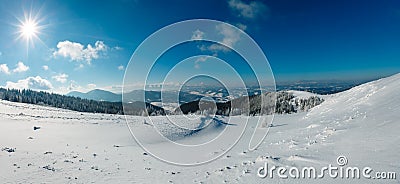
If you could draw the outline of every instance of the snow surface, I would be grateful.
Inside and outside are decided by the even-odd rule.
[[[400,98],[397,93],[400,89],[400,73],[393,76],[364,84],[340,93],[324,96],[325,102],[307,112],[285,115],[277,115],[267,137],[257,150],[253,151],[246,150],[251,132],[245,132],[243,139],[229,152],[219,159],[211,163],[194,167],[182,167],[167,164],[146,154],[133,139],[126,125],[124,116],[87,113],[82,113],[47,107],[0,101],[0,149],[0,182],[5,183],[172,183],[399,183],[400,162],[398,158],[400,150],[400,112]],[[295,166],[300,167],[313,166],[317,168],[336,163],[336,158],[341,155],[348,157],[348,166],[370,167],[377,171],[397,171],[397,180],[337,179],[300,179],[258,178],[256,170],[266,162],[270,165],[288,167]],[[191,135],[174,132],[170,135],[177,135],[180,141],[196,141],[220,130],[216,129]],[[128,117],[132,125],[142,129],[144,134],[153,128],[147,124],[144,117]],[[232,118],[229,123],[239,124],[248,117],[238,116]],[[191,122],[184,116],[171,117],[184,123]],[[155,117],[155,123],[162,121],[163,117]],[[258,121],[257,117],[251,117],[250,121]],[[306,95],[300,91],[294,94]],[[250,122],[250,127],[256,124]]]
[[[307,99],[313,96],[321,97],[322,98],[326,96],[327,95],[323,95],[315,94],[310,92],[304,91],[288,90],[287,91],[287,92],[292,94],[296,97],[294,98],[303,99]]]

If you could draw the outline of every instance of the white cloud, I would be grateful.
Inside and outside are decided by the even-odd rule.
[[[7,64],[1,64],[0,67],[0,73],[10,74],[9,68],[8,68]]]
[[[43,65],[45,66],[42,66],[43,70],[47,71],[48,69],[49,71],[49,67],[47,65]]]
[[[199,69],[200,68],[200,64],[201,62],[205,62],[206,61],[208,57],[207,56],[203,56],[198,58],[195,60],[195,68]]]
[[[57,90],[56,88],[55,92],[61,94],[66,94],[72,91],[86,92],[89,91],[85,88],[79,85],[76,81],[72,80],[70,80],[69,84],[66,86],[60,86]]]
[[[94,89],[98,87],[97,86],[96,84],[92,84],[92,83],[86,85],[86,86],[84,85],[82,86],[77,82],[73,80],[71,80],[69,86],[67,88],[63,87],[62,88],[63,91],[65,91],[65,93],[73,91],[76,91],[85,93]]]
[[[41,76],[37,76],[35,77],[29,77],[25,79],[19,80],[16,83],[8,81],[6,83],[6,88],[13,89],[26,89],[45,90],[49,90],[53,88],[52,84],[47,80],[40,77]]]
[[[217,44],[213,44],[209,46],[208,45],[207,50],[214,52],[215,53],[216,53],[220,51],[226,52],[230,51],[229,48],[223,45]]]
[[[241,23],[237,23],[236,26],[240,29],[244,31],[247,29],[247,25]]]
[[[218,24],[216,28],[219,33],[223,35],[223,38],[222,43],[226,44],[225,45],[233,47],[240,39],[240,32],[236,29],[233,27],[229,26],[225,24],[220,24],[219,26]]]
[[[202,51],[206,51],[209,49],[204,45],[198,45],[197,48]]]
[[[123,48],[118,46],[116,46],[111,49],[115,50],[123,50]]]
[[[15,69],[12,71],[15,73],[20,73],[25,72],[29,70],[29,67],[27,66],[22,62],[18,62],[18,64],[17,64]]]
[[[220,51],[226,52],[230,51],[230,48],[228,47],[232,47],[232,49],[239,40],[240,42],[240,36],[242,33],[238,30],[231,26],[224,24],[220,24],[216,26],[216,29],[219,34],[223,36],[222,40],[220,42],[225,45],[217,44],[211,44],[211,45],[207,47],[203,45],[203,46],[198,47],[201,51],[205,51],[207,50],[216,53]]]
[[[104,89],[114,93],[122,93],[123,87],[122,85],[114,85],[110,86],[104,87]]]
[[[75,81],[73,80],[72,79],[68,88],[69,91],[82,91],[83,90],[82,86],[81,86]]]
[[[58,74],[58,75],[51,77],[54,79],[59,82],[64,83],[66,82],[69,76],[66,74]]]
[[[25,72],[29,70],[29,67],[27,66],[22,62],[18,62],[15,69],[12,70],[13,73],[20,73]],[[11,74],[11,72],[8,66],[6,65],[8,64],[1,64],[0,67],[0,72],[7,74]]]
[[[79,64],[76,68],[73,69],[75,70],[79,70],[84,68],[84,65],[83,64]]]
[[[191,38],[193,40],[201,40],[204,38],[204,34],[206,34],[198,29],[197,30],[193,32],[193,34]]]
[[[72,62],[73,61],[86,61],[89,65],[93,59],[97,59],[99,58],[101,53],[106,51],[108,48],[107,44],[106,46],[103,41],[96,41],[94,47],[90,44],[89,43],[86,47],[80,43],[74,42],[72,42],[67,40],[65,41],[59,42],[57,45],[57,50],[53,52],[53,57],[61,56],[65,58],[70,58]]]
[[[95,89],[97,86],[96,84],[88,84],[87,87],[89,90]]]
[[[70,80],[65,86],[61,86],[54,90],[52,91],[59,94],[67,94],[73,91],[77,91],[80,92],[85,93],[98,88],[96,84],[90,83],[86,85],[81,86],[79,83],[73,80]]]
[[[119,65],[121,66],[118,66],[118,70],[124,71],[123,70],[126,68],[122,65]]]
[[[238,13],[237,15],[238,17],[242,17],[250,19],[256,18],[257,16],[261,15],[267,10],[267,6],[261,2],[253,1],[249,3],[248,4],[240,0],[229,0],[228,3],[229,7],[234,11]]]

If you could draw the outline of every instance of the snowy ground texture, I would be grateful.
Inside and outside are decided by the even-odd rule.
[[[276,115],[271,130],[262,145],[255,151],[247,151],[249,132],[245,133],[244,138],[229,152],[221,158],[209,164],[193,167],[180,167],[167,164],[148,155],[135,143],[126,125],[124,116],[82,113],[46,107],[0,101],[0,183],[399,183],[400,163],[399,159],[400,145],[400,96],[400,73],[393,76],[364,84],[334,95],[324,96],[325,102],[306,112],[288,115]],[[327,176],[323,179],[302,179],[258,178],[257,169],[267,163],[271,166],[290,167],[312,167],[321,168],[329,164],[337,165],[336,158],[341,155],[347,156],[348,166],[371,167],[375,171],[397,172],[397,180],[349,179],[332,179]],[[143,117],[129,117],[131,121],[138,122],[136,126],[143,126],[143,131],[151,127],[143,123]],[[240,123],[245,117],[233,117],[232,122]],[[311,95],[306,93],[296,92],[299,97]],[[185,121],[185,117],[173,117]]]

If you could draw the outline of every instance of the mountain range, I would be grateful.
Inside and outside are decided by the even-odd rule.
[[[85,93],[74,91],[65,95],[69,96],[78,97],[84,99],[94,100],[98,101],[121,102],[122,100],[122,94],[118,94],[103,90],[97,89]],[[145,91],[146,102],[160,102],[162,101],[166,103],[173,103],[177,101],[178,96],[176,91],[164,91],[161,95],[160,91]],[[185,103],[198,100],[205,96],[181,91],[179,94],[179,103]],[[143,101],[144,97],[143,96],[143,90],[135,90],[124,94],[124,98],[130,102],[139,101]],[[163,100],[160,99],[162,95]]]
[[[116,94],[108,91],[97,89],[84,93],[76,91],[73,91],[67,94],[67,96],[78,97],[84,99],[94,100],[99,101],[120,102],[121,102],[122,97],[121,94]]]

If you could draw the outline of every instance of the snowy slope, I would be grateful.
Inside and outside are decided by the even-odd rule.
[[[400,164],[398,157],[400,150],[400,137],[398,132],[400,128],[400,98],[397,93],[400,89],[400,73],[393,76],[361,85],[337,94],[324,96],[325,102],[307,112],[287,115],[275,115],[274,124],[264,142],[257,150],[251,152],[246,150],[251,132],[245,132],[243,139],[229,152],[221,158],[209,164],[193,167],[182,167],[169,165],[146,154],[133,140],[122,116],[85,113],[80,113],[59,109],[0,101],[0,148],[16,148],[14,152],[0,151],[0,182],[5,183],[132,183],[326,183],[399,183],[400,180],[334,179],[298,179],[258,178],[256,171],[267,162],[270,166],[297,167],[312,166],[318,168],[331,164],[335,165],[337,156],[343,155],[347,157],[349,166],[370,167],[377,171],[391,171],[400,172]],[[219,127],[212,127],[201,133],[190,136],[180,133],[179,141],[198,141],[220,131]],[[134,126],[145,133],[153,128],[143,123],[145,117],[128,117]],[[240,124],[248,117],[239,116],[231,118],[230,123]],[[171,117],[183,123],[194,123],[183,116]],[[149,141],[162,145],[162,141],[149,137]],[[257,117],[250,117],[250,125],[254,126]],[[164,117],[156,117],[155,122],[162,122]],[[41,127],[37,131],[32,128]]]
[[[291,93],[297,98],[302,99],[306,99],[313,96],[317,96],[322,98],[327,95],[322,95],[316,94],[309,92],[305,91],[289,90],[286,92]]]

